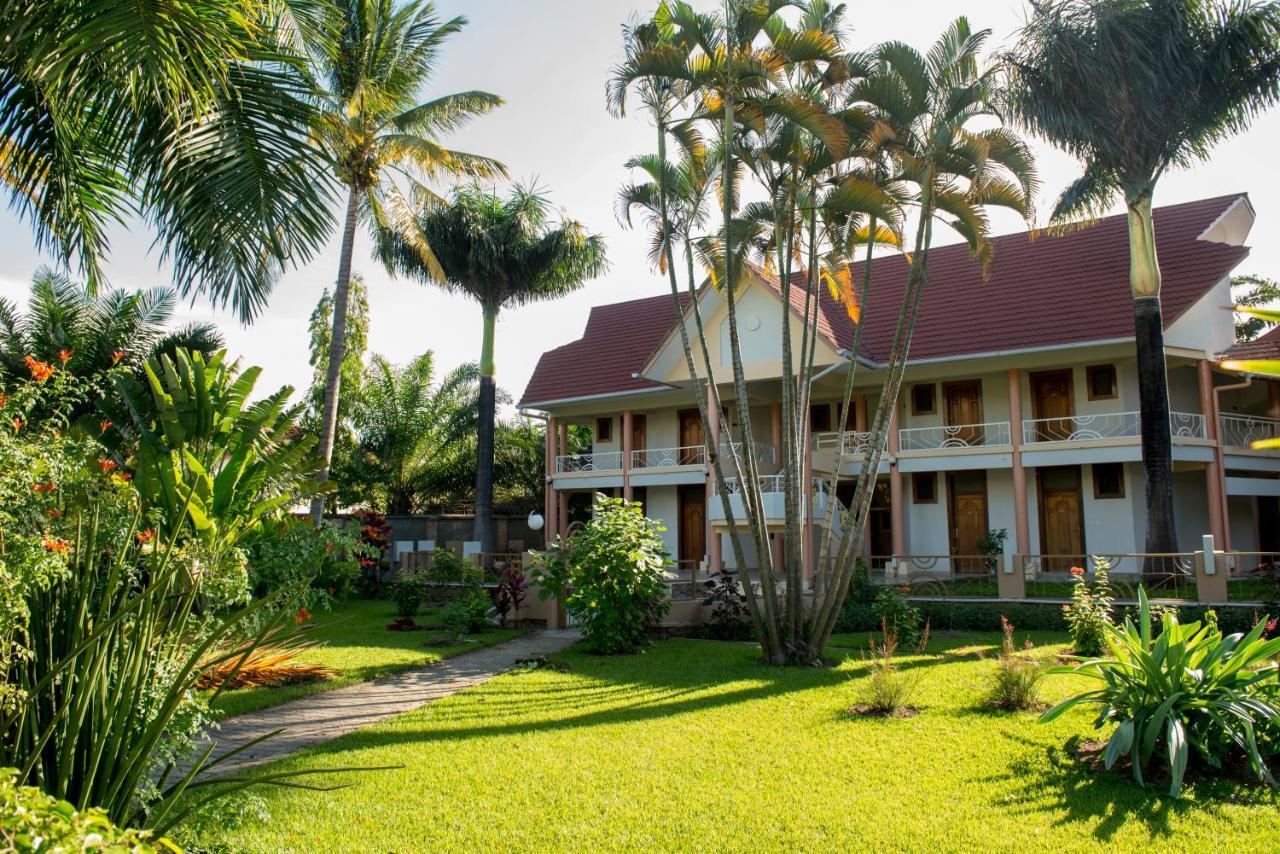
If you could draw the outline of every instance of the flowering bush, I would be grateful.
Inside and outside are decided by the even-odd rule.
[[[994,683],[988,699],[991,705],[1008,710],[1023,710],[1041,707],[1039,686],[1044,674],[1043,669],[1031,653],[1034,647],[1030,640],[1025,641],[1021,649],[1016,645],[1013,625],[1003,614],[1000,619],[1002,632],[1001,650],[997,659]]]
[[[383,515],[372,509],[359,509],[352,514],[360,525],[359,536],[365,549],[356,557],[361,569],[368,575],[376,575],[384,555],[391,545],[392,528]]]
[[[43,793],[38,788],[16,785],[16,772],[11,769],[0,769],[0,848],[6,851],[70,851],[97,850],[135,854],[178,850],[167,839],[154,840],[148,832],[117,828],[101,809],[77,810],[73,805]]]
[[[1083,567],[1072,567],[1071,572],[1074,579],[1074,585],[1071,604],[1063,606],[1064,615],[1073,643],[1074,652],[1078,655],[1089,657],[1100,655],[1104,649],[1106,629],[1114,624],[1113,608],[1114,599],[1109,580],[1110,564],[1102,558],[1096,556],[1093,560],[1095,569],[1093,581],[1088,580]]]
[[[354,530],[328,523],[315,528],[308,522],[292,518],[286,518],[268,529],[248,550],[248,571],[251,588],[255,596],[264,596],[287,585],[303,582],[308,586],[304,604],[311,609],[330,609],[335,602],[346,598],[359,574],[359,560],[368,557],[372,550]]]

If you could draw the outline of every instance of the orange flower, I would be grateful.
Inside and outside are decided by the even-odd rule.
[[[125,484],[131,479],[131,473],[124,470],[122,470],[111,474],[111,480],[114,484],[123,486]]]
[[[47,483],[37,483],[32,485],[32,490],[37,493],[51,492],[55,490],[56,486],[52,481]]]
[[[113,364],[118,363],[125,355],[124,351],[117,350],[113,351],[111,355]]]
[[[1077,578],[1083,577],[1085,573],[1084,567],[1074,566],[1070,568],[1070,574]]]
[[[15,432],[21,430],[24,425],[24,420],[20,417],[16,416],[11,419],[12,426]]]
[[[157,535],[157,531],[151,527],[135,534],[137,541],[141,544],[146,544],[156,539]]]
[[[42,383],[48,380],[54,372],[54,368],[46,362],[37,360],[31,355],[24,356],[24,362],[34,378],[38,383]]]
[[[304,606],[299,608],[295,616],[295,623],[300,625],[311,619],[312,615],[310,611]]]
[[[104,419],[100,423],[100,429],[103,433],[112,426],[112,421]]]
[[[0,407],[7,405],[9,399],[7,395],[0,390]]]
[[[42,539],[42,544],[47,550],[62,553],[66,553],[69,549],[69,543],[64,539],[45,536]]]
[[[71,359],[74,354],[74,349],[59,349],[59,357],[61,362],[65,365]]]
[[[44,511],[46,516],[50,518],[59,518],[63,515],[61,511],[57,509],[53,508],[49,508]]]
[[[905,585],[900,588],[900,592],[903,594],[910,594],[910,587]]]
[[[109,459],[100,459],[98,462],[100,469],[103,473],[109,473],[118,467],[118,463]]]

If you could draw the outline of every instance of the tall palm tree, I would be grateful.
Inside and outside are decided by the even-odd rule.
[[[558,298],[579,288],[607,268],[603,237],[590,233],[577,221],[566,219],[553,223],[548,199],[534,188],[515,186],[507,198],[472,185],[457,189],[448,202],[429,201],[415,218],[412,238],[399,229],[380,233],[379,254],[390,269],[471,297],[480,304],[483,315],[481,354],[479,364],[480,384],[474,537],[488,553],[495,547],[492,515],[496,394],[494,354],[496,321],[502,310],[532,302]],[[429,244],[438,264],[426,265],[414,242]]]
[[[1033,13],[1007,58],[1016,115],[1028,128],[1085,162],[1085,172],[1057,199],[1052,218],[1059,221],[1103,213],[1119,195],[1127,206],[1130,241],[1130,288],[1133,299],[1141,417],[1141,442],[1146,481],[1147,526],[1145,546],[1149,554],[1178,550],[1173,501],[1172,452],[1160,293],[1161,282],[1151,205],[1157,182],[1166,171],[1205,159],[1214,144],[1244,129],[1252,117],[1280,96],[1280,3],[1243,0],[1047,0],[1033,4]]]
[[[120,3],[103,0],[5,0],[0,11],[0,182],[14,210],[33,230],[37,247],[80,271],[91,290],[100,284],[109,226],[139,214],[155,229],[158,244],[182,294],[201,292],[250,320],[258,313],[284,265],[306,262],[319,249],[332,226],[321,158],[307,138],[315,112],[297,46],[297,33],[310,29],[306,0],[187,0],[181,3]]]
[[[505,167],[490,158],[444,148],[435,138],[502,104],[498,96],[478,91],[455,93],[424,102],[416,100],[434,72],[442,45],[467,23],[462,16],[441,22],[431,2],[416,0],[397,5],[395,0],[327,0],[310,44],[315,74],[322,89],[318,139],[347,195],[340,256],[333,303],[333,327],[320,429],[321,482],[328,479],[336,431],[353,250],[358,222],[362,219],[377,229],[398,228],[410,223],[413,198],[436,198],[419,179],[459,176],[482,178],[505,176]],[[441,273],[429,246],[406,227],[406,242],[434,277]],[[323,513],[323,497],[314,497],[310,513],[317,525]],[[396,175],[408,180],[410,199],[394,180]]]

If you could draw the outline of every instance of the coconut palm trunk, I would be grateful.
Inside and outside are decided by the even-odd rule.
[[[345,343],[353,248],[357,223],[359,194],[355,188],[350,188],[335,290],[332,332],[329,351],[319,450],[322,466],[316,477],[317,482],[323,484],[328,480],[335,441],[342,364],[345,353]],[[310,512],[312,523],[318,527],[323,520],[325,497],[321,492],[312,497]]]
[[[1130,282],[1134,305],[1135,338],[1139,386],[1141,443],[1146,479],[1147,524],[1145,550],[1148,554],[1169,553],[1177,550],[1173,495],[1172,446],[1160,292],[1161,281],[1154,236],[1151,192],[1134,193],[1127,199],[1130,246]],[[1158,561],[1147,557],[1144,572],[1158,571]]]
[[[473,539],[481,543],[482,551],[488,553],[495,551],[495,534],[493,516],[494,448],[494,433],[496,402],[494,343],[498,310],[486,305],[483,310],[483,325],[480,370],[479,404],[477,438],[477,465],[475,483],[475,520]]]

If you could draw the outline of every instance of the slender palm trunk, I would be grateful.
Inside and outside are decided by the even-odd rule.
[[[486,305],[484,312],[482,347],[479,370],[480,374],[478,425],[477,436],[477,463],[475,487],[475,521],[473,538],[480,543],[483,552],[488,553],[495,551],[495,535],[493,519],[494,435],[496,396],[494,349],[497,309]]]
[[[316,477],[317,483],[322,484],[328,480],[335,441],[342,366],[345,354],[345,341],[353,249],[357,223],[358,193],[354,188],[350,188],[336,283],[331,338],[329,350],[319,450],[322,466]],[[310,512],[312,523],[318,527],[323,519],[325,500],[321,493],[312,498]]]
[[[1128,201],[1128,217],[1130,244],[1130,281],[1134,304],[1135,335],[1139,389],[1141,443],[1146,486],[1147,525],[1145,547],[1147,553],[1168,553],[1178,550],[1173,500],[1173,475],[1170,418],[1160,296],[1161,279],[1154,237],[1151,193],[1143,192],[1131,196]],[[1148,559],[1143,571],[1156,571],[1159,562]]]

